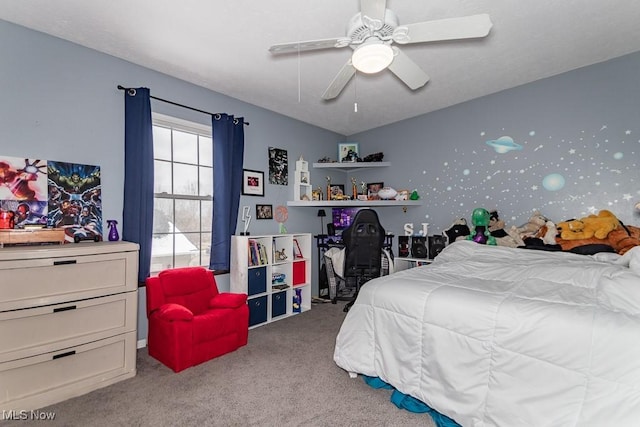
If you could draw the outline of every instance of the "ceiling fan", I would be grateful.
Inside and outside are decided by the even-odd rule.
[[[346,37],[276,44],[270,47],[269,51],[274,54],[289,53],[332,48],[350,47],[354,50],[351,57],[338,73],[321,97],[326,100],[334,99],[338,96],[357,71],[369,74],[377,73],[387,68],[410,88],[415,90],[425,85],[429,80],[429,76],[411,59],[393,44],[405,44],[486,37],[492,26],[489,15],[483,14],[400,25],[396,14],[386,7],[386,0],[360,0],[361,11],[352,17],[347,26]]]

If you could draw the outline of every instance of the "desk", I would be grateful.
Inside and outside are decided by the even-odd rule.
[[[395,257],[394,259],[395,271],[400,271],[412,268],[419,266],[431,264],[433,261],[433,259],[424,258],[402,257]]]

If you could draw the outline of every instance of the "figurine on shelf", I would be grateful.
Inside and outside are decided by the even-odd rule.
[[[352,199],[355,200],[357,199],[358,193],[357,187],[356,185],[356,181],[355,177],[353,177],[351,178],[352,188]]]
[[[327,199],[329,202],[332,198],[331,197],[331,178],[330,176],[326,176],[327,184]]]
[[[275,251],[275,257],[277,261],[283,261],[287,259],[287,256],[285,252],[285,251],[284,247],[281,251]]]

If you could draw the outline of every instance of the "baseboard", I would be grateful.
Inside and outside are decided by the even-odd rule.
[[[146,339],[142,339],[137,341],[137,349],[139,349],[143,348],[147,346],[147,341]]]

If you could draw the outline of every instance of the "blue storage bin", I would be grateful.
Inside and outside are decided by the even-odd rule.
[[[266,267],[260,267],[256,268],[252,268],[248,270],[248,296],[266,292],[267,286],[267,278]]]
[[[279,293],[272,294],[272,318],[286,314],[286,291],[278,292]]]
[[[249,326],[251,326],[266,322],[267,320],[267,295],[259,297],[248,299],[249,315]]]

